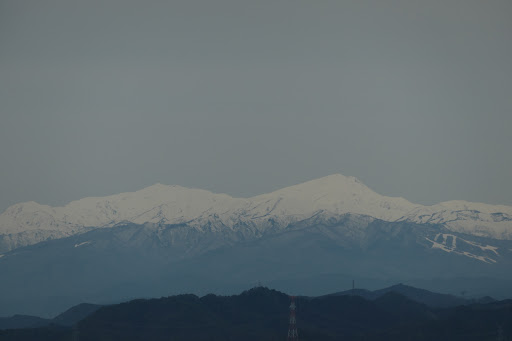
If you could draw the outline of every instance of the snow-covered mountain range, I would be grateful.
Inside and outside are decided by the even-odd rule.
[[[313,294],[337,291],[341,282],[363,281],[371,285],[392,284],[406,280],[429,284],[424,287],[453,293],[462,290],[471,290],[480,294],[510,297],[512,284],[512,207],[453,201],[430,206],[414,204],[404,199],[379,195],[353,177],[332,175],[250,198],[236,198],[203,190],[157,184],[138,191],[99,198],[86,198],[72,202],[63,207],[51,207],[31,202],[14,205],[0,215],[0,316],[16,313],[46,314],[62,310],[85,300],[98,303],[137,297],[156,297],[183,292],[232,294],[259,281],[264,281],[281,290]]]
[[[71,202],[63,207],[52,207],[31,202],[13,205],[0,215],[0,252],[4,252],[23,246],[34,244],[45,240],[61,238],[85,232],[93,228],[103,227],[107,228],[122,223],[186,224],[199,229],[206,225],[220,229],[236,229],[239,225],[248,224],[262,230],[269,226],[282,228],[318,215],[325,219],[338,218],[346,214],[363,215],[390,222],[404,221],[422,224],[439,224],[451,231],[489,238],[512,240],[512,207],[460,201],[449,201],[430,206],[414,204],[403,198],[383,196],[373,191],[355,178],[336,174],[249,198],[235,198],[225,194],[217,194],[204,190],[157,184],[135,192],[125,193],[104,197],[90,197]]]

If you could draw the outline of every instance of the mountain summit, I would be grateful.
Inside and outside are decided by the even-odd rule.
[[[336,174],[249,198],[236,198],[203,190],[157,184],[135,192],[74,201],[62,207],[52,207],[30,202],[11,206],[0,217],[0,314],[56,312],[85,300],[97,303],[132,297],[160,296],[180,292],[206,293],[214,291],[230,294],[259,281],[274,283],[276,288],[319,294],[337,290],[339,283],[354,280],[375,283],[422,281],[438,278],[454,280],[459,285],[443,285],[447,289],[476,291],[486,288],[481,294],[499,297],[510,294],[512,255],[512,207],[459,202],[448,202],[430,206],[416,205],[402,198],[387,197],[376,193],[355,178]],[[478,276],[473,283],[464,276]]]
[[[325,218],[336,218],[346,214],[362,215],[386,221],[406,221],[418,223],[441,224],[453,231],[499,239],[512,239],[512,207],[490,205],[460,201],[452,201],[430,206],[414,204],[402,198],[388,197],[377,194],[354,177],[346,177],[339,173],[249,198],[235,198],[225,194],[217,194],[204,190],[156,184],[138,191],[103,197],[90,197],[71,202],[63,207],[52,207],[32,202],[21,203],[9,207],[0,217],[0,253],[49,239],[66,237],[100,227],[107,228],[122,223],[188,224],[192,226],[202,226],[209,223],[222,227],[232,228],[241,222],[264,227],[269,224],[282,227],[320,215]]]

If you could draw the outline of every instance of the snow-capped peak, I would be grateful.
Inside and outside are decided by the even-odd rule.
[[[402,198],[383,196],[373,191],[355,178],[335,174],[249,198],[235,198],[225,194],[216,194],[205,190],[166,185],[158,183],[140,190],[103,197],[91,197],[73,201],[62,207],[52,207],[31,202],[13,205],[0,215],[0,235],[9,236],[9,244],[20,246],[50,238],[58,238],[78,233],[89,227],[109,227],[122,222],[175,224],[184,223],[198,226],[212,220],[219,222],[224,226],[232,227],[241,221],[250,222],[254,225],[265,225],[265,222],[273,221],[284,227],[291,223],[309,218],[320,212],[325,216],[340,216],[347,213],[368,216],[387,221],[405,220],[420,223],[430,223],[443,224],[454,231],[505,239],[512,239],[512,206],[496,206],[458,201],[452,201],[430,206],[414,204]]]
[[[325,211],[337,215],[348,213],[367,215],[383,220],[394,221],[418,206],[402,198],[385,197],[374,192],[354,177],[347,177],[340,174],[334,174],[297,185],[284,188],[274,192],[257,196],[250,198],[254,208],[266,206],[265,211],[271,211],[267,208],[272,208],[272,212],[279,216],[310,216],[319,211]]]

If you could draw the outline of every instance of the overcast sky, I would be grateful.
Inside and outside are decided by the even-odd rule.
[[[379,193],[425,204],[454,199],[512,205],[512,0],[343,1],[339,0],[258,0],[82,1],[0,0],[0,211],[15,203],[33,200],[43,204],[60,205],[87,196],[100,196],[136,190],[158,182],[206,189],[238,196],[252,196],[334,173],[354,176]]]

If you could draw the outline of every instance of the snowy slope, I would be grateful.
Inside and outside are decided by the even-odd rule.
[[[157,184],[138,191],[98,198],[86,198],[71,202],[63,207],[52,207],[31,202],[17,204],[10,207],[0,216],[0,252],[4,252],[21,246],[30,245],[44,240],[60,238],[87,231],[91,227],[109,227],[122,222],[144,223],[148,222],[170,224],[186,223],[204,214],[211,212],[220,212],[227,207],[235,207],[241,201],[224,194],[215,194],[207,191]]]
[[[23,203],[11,206],[0,216],[0,233],[18,233],[23,231],[40,229],[45,230],[68,230],[90,226],[99,227],[111,226],[124,221],[139,223],[149,222],[171,224],[187,222],[211,211],[222,211],[222,207],[232,207],[240,201],[224,194],[215,194],[207,191],[157,184],[138,191],[97,198],[93,197],[81,199],[70,203],[63,207],[52,207],[38,204],[34,202]]]
[[[17,233],[32,230],[58,230],[71,231],[89,226],[99,227],[110,226],[126,221],[142,224],[148,222],[169,224],[186,223],[215,217],[229,226],[240,220],[265,220],[273,218],[285,224],[308,218],[321,210],[336,215],[351,213],[368,215],[385,220],[396,220],[418,206],[400,198],[393,198],[382,196],[374,192],[353,177],[347,177],[338,174],[325,177],[282,189],[271,193],[257,196],[248,199],[231,197],[225,194],[216,194],[203,190],[157,184],[138,191],[99,198],[92,197],[74,201],[63,207],[52,207],[31,202],[23,203],[11,206],[0,216],[0,230],[2,234]]]
[[[372,216],[381,220],[394,221],[402,217],[408,212],[420,206],[401,198],[388,197],[377,194],[354,177],[346,177],[340,174],[336,174],[282,189],[274,192],[253,197],[249,199],[251,203],[249,209],[255,216],[265,214],[278,217],[292,221],[307,219],[319,211],[324,211],[334,215],[340,215],[348,213]]]
[[[448,201],[430,206],[420,206],[405,215],[401,220],[405,220],[420,223],[441,224],[453,231],[472,235],[497,239],[512,239],[512,207],[501,205],[491,205],[480,203],[474,203],[463,201]]]
[[[234,198],[225,194],[217,194],[203,190],[157,184],[138,191],[97,198],[86,198],[72,202],[63,207],[52,207],[31,202],[13,205],[0,215],[0,252],[48,239],[59,238],[86,231],[89,227],[110,227],[122,222],[170,224],[184,223],[191,226],[200,227],[212,222],[221,227],[233,228],[240,222],[263,228],[269,224],[285,227],[291,223],[308,219],[319,213],[324,217],[338,217],[347,213],[369,216],[386,221],[405,221],[441,224],[454,231],[500,239],[512,239],[512,207],[454,201],[428,206],[414,204],[402,198],[387,197],[376,193],[355,178],[336,174],[250,198]]]

